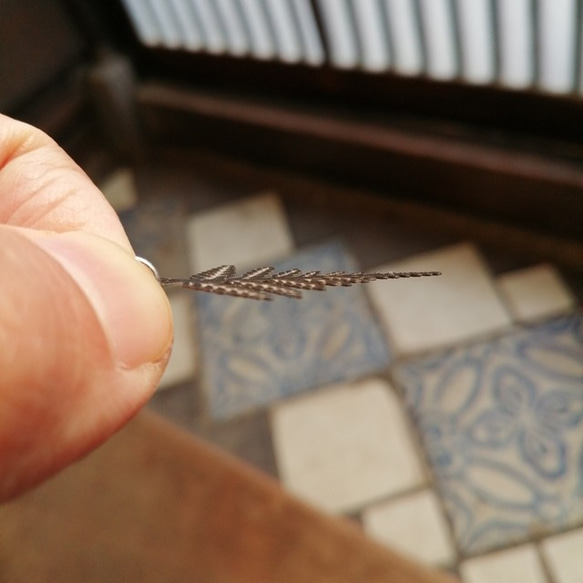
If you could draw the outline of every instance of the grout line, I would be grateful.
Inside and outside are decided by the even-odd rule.
[[[391,371],[392,385],[399,394],[404,409],[410,424],[414,429],[416,445],[420,452],[420,457],[424,465],[427,469],[429,480],[429,486],[434,492],[436,496],[437,502],[448,529],[448,534],[454,550],[455,557],[452,565],[457,569],[462,560],[463,554],[459,546],[454,527],[446,507],[445,502],[439,490],[437,477],[436,477],[420,432],[414,416],[408,406],[404,397],[404,391],[401,385],[394,376]]]
[[[414,449],[416,453],[417,460],[421,467],[423,473],[424,483],[422,487],[426,487],[435,488],[436,481],[424,447],[420,432],[418,430],[414,419],[410,412],[404,397],[404,393],[400,386],[393,379],[389,368],[385,376],[392,391],[395,395],[401,407],[406,427]]]
[[[540,562],[541,568],[548,583],[553,583],[554,581],[553,572],[544,555],[540,546],[540,541],[533,543],[534,547]]]
[[[545,317],[527,322],[513,322],[508,326],[497,330],[479,334],[470,338],[461,339],[456,342],[452,342],[443,344],[414,353],[398,355],[393,360],[389,368],[391,370],[400,366],[457,349],[469,348],[483,344],[497,341],[514,336],[538,326],[544,325],[556,320],[575,317],[583,315],[583,306],[576,305],[570,311]]]
[[[556,536],[574,532],[579,530],[583,530],[583,519],[580,524],[570,526],[554,532],[548,532],[532,535],[529,539],[518,541],[510,542],[502,546],[483,551],[468,554],[463,558],[466,560],[488,556],[494,553],[522,547],[523,546],[531,544],[536,547],[538,552],[538,546],[545,541]]]
[[[401,499],[421,493],[427,490],[431,490],[435,492],[435,487],[427,482],[426,484],[412,487],[402,491],[387,495],[384,495],[374,499],[366,503],[362,506],[358,508],[358,512],[363,513],[374,506],[387,503],[396,502]]]

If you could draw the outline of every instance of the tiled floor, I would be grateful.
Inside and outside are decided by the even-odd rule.
[[[407,355],[458,342],[503,329],[510,325],[510,317],[498,294],[484,261],[474,246],[469,244],[462,244],[416,256],[397,263],[381,266],[373,271],[422,271],[439,270],[443,272],[441,277],[428,280],[405,280],[389,285],[382,281],[372,283],[368,288],[398,355]]]
[[[356,287],[328,292],[306,292],[306,301],[278,297],[273,302],[261,302],[204,294],[196,297],[201,355],[203,361],[202,382],[211,414],[217,418],[226,418],[318,386],[340,381],[346,381],[386,369],[390,360],[386,343],[368,305],[362,289]],[[294,267],[325,271],[356,270],[354,261],[341,244],[333,242],[305,250],[273,264],[281,271]]]
[[[435,565],[447,567],[452,566],[455,562],[456,554],[444,513],[433,489],[424,490],[396,498],[380,504],[370,506],[364,511],[363,520],[366,532],[375,539],[388,545],[392,548],[404,553],[413,558]]]
[[[517,581],[528,583],[548,583],[541,562],[536,549],[533,545],[525,545],[525,546],[497,552],[489,555],[469,560],[461,564],[460,571],[465,583],[513,583]]]
[[[190,267],[193,272],[202,271],[224,264],[235,264],[239,270],[245,270],[287,255],[292,251],[293,244],[280,199],[274,193],[265,193],[232,203],[227,203],[206,211],[194,214],[187,220],[186,231],[190,254]]]
[[[471,554],[526,540],[535,532],[541,535],[583,523],[583,476],[580,472],[583,448],[583,320],[580,316],[570,316],[473,345],[458,347],[408,362],[396,368],[395,374],[423,441],[436,483],[449,515],[458,546],[463,554]]]
[[[556,270],[550,265],[540,265],[515,271],[497,277],[497,285],[512,316],[518,322],[530,322],[540,319],[548,318],[572,311],[576,303],[573,295],[564,283]]]
[[[174,356],[151,407],[280,479],[291,492],[322,510],[355,518],[370,536],[417,559],[458,573],[466,583],[515,581],[557,583],[583,582],[583,317],[577,310],[577,294],[570,290],[557,268],[521,254],[501,253],[456,234],[405,224],[387,214],[365,209],[358,197],[348,204],[310,185],[282,181],[277,185],[260,170],[236,171],[227,164],[221,173],[181,157],[139,171],[135,180],[122,179],[127,188],[138,185],[139,203],[120,212],[137,252],[153,261],[164,276],[181,276],[227,262],[242,270],[261,263],[326,271],[371,269],[441,270],[441,278],[379,282],[351,288],[306,293],[303,300],[278,298],[269,303],[176,290],[171,299],[177,325]],[[131,200],[117,189],[117,200]]]
[[[547,539],[542,543],[542,554],[556,583],[576,583],[582,580],[583,566],[583,528],[575,531],[565,533],[554,536]]]
[[[342,513],[365,507],[369,503],[423,485],[425,481],[421,463],[410,436],[402,407],[394,392],[386,381],[374,378],[356,384],[333,387],[290,401],[282,402],[274,407],[272,419],[275,450],[282,481],[294,494],[330,512]]]

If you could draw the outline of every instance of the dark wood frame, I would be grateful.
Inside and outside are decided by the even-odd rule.
[[[560,97],[529,91],[508,91],[496,86],[471,86],[457,82],[434,82],[425,78],[405,78],[392,75],[340,70],[328,66],[314,67],[148,48],[139,43],[120,1],[67,0],[95,39],[93,44],[111,47],[130,56],[142,84],[138,94],[138,108],[152,139],[162,139],[211,148],[262,163],[318,175],[330,180],[374,188],[380,192],[447,207],[572,238],[580,238],[583,233],[580,218],[583,214],[583,100],[574,95]],[[295,129],[288,127],[291,119],[298,123]],[[314,120],[322,121],[314,132]],[[271,115],[260,116],[261,109]]]
[[[389,73],[373,74],[357,70],[340,70],[327,66],[317,68],[300,65],[291,65],[222,56],[214,56],[140,47],[136,54],[136,63],[142,76],[166,80],[170,82],[230,91],[242,91],[262,97],[306,101],[355,111],[370,110],[382,115],[413,117],[427,121],[465,123],[471,128],[496,129],[544,138],[562,139],[577,142],[583,138],[583,101],[577,96],[554,96],[532,91],[509,91],[496,86],[473,86],[456,82],[437,82],[424,78],[404,78]]]

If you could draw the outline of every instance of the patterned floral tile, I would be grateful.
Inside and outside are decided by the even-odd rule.
[[[501,330],[512,323],[498,294],[484,260],[474,246],[466,243],[452,246],[416,256],[401,262],[380,267],[372,271],[442,271],[442,277],[402,280],[391,282],[372,282],[368,288],[391,340],[394,351],[400,355],[408,355],[444,346]]]
[[[526,545],[521,547],[509,549],[467,561],[461,564],[460,570],[464,583],[544,583],[548,582],[535,547],[531,545]]]
[[[369,507],[364,511],[363,520],[366,532],[372,537],[394,549],[406,554],[413,558],[433,565],[444,566],[451,566],[455,559],[455,551],[448,527],[435,493],[430,489],[425,490]]]
[[[336,386],[275,405],[272,416],[274,447],[282,481],[293,494],[327,512],[336,513],[348,513],[378,499],[424,485],[426,478],[412,440],[401,403],[390,385],[381,379],[373,378],[350,385]]]
[[[389,361],[389,351],[360,286],[342,289],[335,288],[322,292],[306,292],[302,300],[277,297],[270,303],[201,293],[196,296],[203,381],[211,413],[214,417],[223,418],[241,413],[302,391],[326,384],[350,380],[387,368]],[[356,265],[341,243],[333,242],[304,251],[276,264],[277,269],[297,267],[306,270],[318,269],[322,271],[355,270]]]
[[[395,372],[395,379],[402,389],[408,406],[416,422],[440,492],[453,525],[458,545],[464,554],[471,554],[527,540],[534,534],[550,533],[583,523],[583,316],[575,314],[514,333],[490,342],[454,349],[400,365]]]

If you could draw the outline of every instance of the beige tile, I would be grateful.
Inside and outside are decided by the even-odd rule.
[[[583,580],[583,528],[578,530],[558,535],[544,541],[541,546],[542,553],[554,579],[555,583],[581,583]]]
[[[485,263],[475,248],[469,244],[462,244],[417,256],[399,263],[383,266],[372,271],[439,271],[443,273],[440,277],[373,282],[368,288],[392,341],[392,347],[398,355],[409,354],[457,342],[498,330],[510,325],[510,318],[496,291]]]
[[[134,174],[129,168],[124,168],[116,171],[109,175],[99,186],[108,201],[117,212],[121,212],[132,208],[137,204],[138,198],[136,188]]]
[[[200,271],[225,264],[234,265],[240,270],[266,263],[289,253],[293,248],[292,238],[279,197],[271,193],[265,193],[215,208],[205,212],[194,214],[187,223],[187,235],[192,271]]]
[[[505,274],[497,278],[499,290],[513,317],[517,322],[528,322],[556,315],[570,311],[575,306],[575,298],[554,267],[550,265],[544,264],[538,266]]]
[[[448,566],[454,563],[455,553],[447,524],[434,492],[428,489],[414,494],[398,498],[369,508],[364,512],[363,521],[367,533],[380,542],[415,559],[437,566]]]
[[[169,296],[172,309],[174,324],[174,340],[172,352],[168,365],[157,389],[164,389],[192,378],[196,371],[197,359],[197,354],[195,341],[194,322],[191,299],[187,293],[178,292]]]
[[[536,548],[532,545],[525,545],[520,547],[509,549],[466,561],[460,565],[460,572],[464,583],[547,583],[547,579],[544,573]]]
[[[417,452],[412,443],[407,423],[399,401],[389,385],[381,379],[371,379],[357,384],[333,387],[277,406],[272,415],[273,435],[277,461],[283,483],[292,493],[326,511],[336,513],[351,511],[381,497],[400,492],[423,484],[424,478]]]

